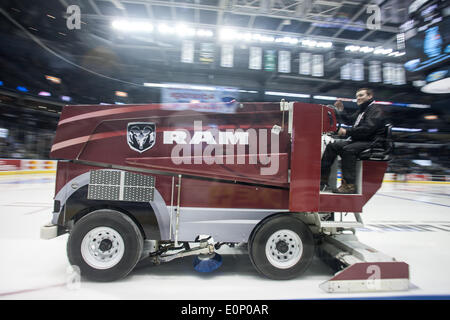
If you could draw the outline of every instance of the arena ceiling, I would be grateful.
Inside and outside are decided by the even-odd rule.
[[[349,46],[390,48],[394,51],[398,50],[397,35],[400,25],[407,20],[407,9],[412,0],[382,0],[369,2],[361,0],[253,0],[192,0],[184,1],[106,0],[51,0],[47,1],[3,0],[0,6],[0,40],[5,44],[0,51],[3,82],[24,83],[30,87],[55,92],[54,96],[70,95],[75,103],[88,103],[113,102],[115,90],[127,91],[129,97],[124,103],[147,103],[158,99],[158,94],[153,90],[142,87],[144,82],[159,83],[170,82],[232,86],[263,93],[244,97],[248,101],[258,101],[264,98],[264,90],[350,96],[358,86],[374,86],[380,99],[403,102],[432,104],[436,98],[422,93],[409,82],[399,86],[380,84],[357,83],[340,79],[340,69],[344,59],[350,54],[344,49]],[[235,68],[221,68],[219,64],[184,64],[180,62],[180,36],[156,31],[162,25],[168,28],[179,26],[181,22],[186,29],[205,30],[213,34],[211,38],[194,41],[208,41],[220,45],[220,34],[225,29],[232,29],[241,34],[257,34],[275,38],[298,39],[299,43],[293,46],[283,42],[259,43],[262,47],[286,48],[292,52],[293,61],[298,64],[298,52],[302,51],[301,41],[305,40],[332,44],[332,50],[325,48],[310,49],[325,55],[326,75],[320,78],[306,77],[294,72],[287,74],[248,70],[248,54],[239,54],[247,51],[250,44],[240,39],[231,39],[235,47]],[[114,31],[111,26],[117,19],[143,21],[150,21],[156,32],[144,34],[132,34]],[[67,8],[73,4],[79,7],[81,15],[80,28],[68,29],[69,14]],[[402,57],[380,56],[378,60],[402,62]],[[45,75],[60,77],[62,82],[56,85],[46,80]],[[380,20],[374,20],[374,12],[367,9],[370,4],[379,9]],[[64,104],[60,99],[48,98],[57,108]],[[366,60],[371,59],[372,53],[361,53],[356,57]],[[6,86],[0,86],[0,93],[7,95]],[[34,100],[33,95],[26,94],[25,100]]]

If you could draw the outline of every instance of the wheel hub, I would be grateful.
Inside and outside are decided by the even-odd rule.
[[[107,251],[111,249],[113,245],[112,241],[108,239],[104,239],[100,242],[99,249],[103,252]]]
[[[287,243],[283,240],[276,242],[276,248],[279,252],[284,254],[285,253],[289,250],[289,247]]]
[[[301,259],[303,251],[303,245],[302,241],[297,233],[291,230],[283,229],[275,232],[269,237],[266,243],[266,256],[269,262],[275,267],[281,269],[287,269],[293,267]]]
[[[90,230],[84,237],[81,246],[81,253],[83,258],[87,264],[96,269],[100,269],[102,270],[111,268],[121,261],[125,250],[124,242],[120,234],[114,229],[107,227],[100,227]]]

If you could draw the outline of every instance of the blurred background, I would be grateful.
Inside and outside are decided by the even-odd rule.
[[[288,100],[332,105],[337,98],[344,99],[345,108],[357,110],[354,96],[357,88],[369,87],[374,89],[376,101],[382,105],[394,126],[395,154],[387,171],[400,177],[410,174],[427,175],[433,180],[449,181],[450,171],[450,57],[449,2],[442,0],[300,0],[182,0],[159,1],[131,0],[2,0],[0,6],[0,159],[47,159],[61,110],[64,105],[79,104],[130,104],[233,101],[254,102]],[[0,170],[8,170],[9,163],[4,162]]]

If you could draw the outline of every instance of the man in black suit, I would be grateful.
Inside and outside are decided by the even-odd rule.
[[[349,129],[339,128],[337,135],[348,138],[344,140],[336,140],[335,142],[328,144],[322,157],[321,166],[321,191],[324,191],[328,186],[328,180],[331,167],[338,154],[342,159],[342,168],[343,178],[342,185],[337,189],[332,191],[335,193],[348,194],[356,193],[356,163],[358,154],[369,147],[376,138],[384,135],[386,121],[382,109],[374,103],[373,90],[366,88],[357,89],[356,96],[356,100],[359,110],[349,117],[343,114],[344,107],[342,101],[337,100],[335,106],[337,110],[336,114],[339,122],[354,125]]]

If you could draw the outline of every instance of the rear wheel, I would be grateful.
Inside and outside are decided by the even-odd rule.
[[[75,225],[70,234],[67,245],[67,252],[70,263],[79,267],[82,276],[95,281],[113,281],[125,277],[135,266],[140,258],[143,247],[143,238],[138,228],[131,218],[118,211],[104,209],[92,212],[80,219]]]
[[[304,272],[308,267],[311,262],[314,255],[314,241],[312,233],[306,224],[293,214],[282,214],[270,218],[262,222],[255,230],[249,241],[249,252],[250,258],[256,270],[265,276],[272,279],[282,280],[295,278]]]

